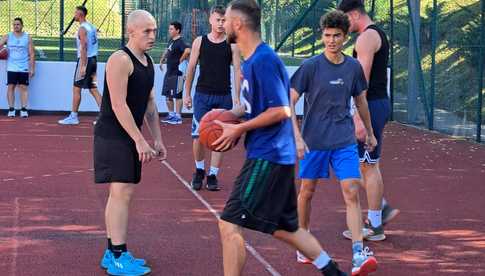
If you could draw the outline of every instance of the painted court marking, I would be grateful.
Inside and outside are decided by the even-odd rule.
[[[22,179],[23,180],[29,180],[37,178],[41,178],[57,176],[62,176],[76,173],[80,173],[89,172],[93,171],[92,167],[91,169],[79,170],[67,171],[61,172],[54,174],[43,174],[39,176],[28,176],[16,178],[4,178],[0,180],[1,182],[5,182],[18,180]]]
[[[220,217],[219,213],[196,191],[194,191],[186,180],[165,160],[161,163],[166,166],[179,181],[199,200],[218,220]],[[269,264],[259,252],[247,242],[245,242],[245,246],[248,251],[256,258],[258,262],[260,262],[269,273],[274,276],[282,276],[278,271]]]
[[[20,214],[19,199],[17,196],[14,200],[14,218],[13,216],[14,221],[13,225],[14,229],[12,237],[13,243],[12,261],[11,265],[11,269],[12,275],[16,275],[16,270],[17,264],[16,262],[18,254],[18,240],[17,238],[18,234],[19,214]]]

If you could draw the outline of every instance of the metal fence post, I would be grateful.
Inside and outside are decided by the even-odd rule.
[[[477,107],[477,130],[476,141],[481,143],[481,131],[482,117],[483,99],[482,92],[483,94],[484,74],[484,62],[485,32],[485,0],[481,0],[480,31],[480,37],[479,60],[479,66],[478,97],[477,102],[478,100]]]
[[[431,56],[431,62],[430,91],[430,112],[429,125],[429,129],[434,129],[434,105],[436,89],[435,87],[436,73],[436,46],[437,40],[436,42],[437,26],[437,0],[433,0],[432,20],[431,39],[431,45],[432,49]]]
[[[61,0],[60,3],[60,32],[59,51],[59,59],[60,61],[64,61],[64,0]]]
[[[390,66],[391,70],[390,77],[390,98],[391,114],[390,121],[394,120],[394,0],[390,0]]]
[[[414,54],[415,54],[416,66],[418,78],[418,83],[419,89],[422,95],[422,99],[425,111],[426,118],[428,123],[428,127],[429,129],[430,116],[430,112],[426,93],[424,76],[421,64],[421,52],[418,43],[418,35],[415,28],[415,23],[411,11],[411,5],[410,0],[407,0],[408,11],[408,15],[410,23],[411,33],[412,31],[412,37],[415,49]]]
[[[125,44],[125,0],[121,0],[121,26],[121,46],[122,48]]]

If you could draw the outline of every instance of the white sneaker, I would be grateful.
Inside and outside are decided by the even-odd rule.
[[[79,120],[77,116],[69,115],[69,116],[63,119],[58,121],[59,124],[64,125],[75,125],[79,124]]]
[[[297,258],[297,262],[301,264],[311,264],[312,262],[301,253],[302,252],[296,251]]]
[[[25,111],[21,110],[20,113],[20,117],[22,118],[26,118],[30,115],[28,115],[28,111],[26,109]]]
[[[15,117],[16,115],[16,111],[14,110],[10,111],[9,109],[7,116],[10,117]]]

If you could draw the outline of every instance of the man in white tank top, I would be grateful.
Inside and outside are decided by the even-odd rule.
[[[75,12],[74,19],[81,24],[76,36],[77,55],[78,59],[74,76],[72,109],[70,115],[63,119],[58,121],[59,124],[66,125],[79,125],[78,112],[81,100],[81,89],[88,89],[100,107],[102,97],[97,89],[96,78],[98,46],[97,33],[96,27],[86,20],[87,10],[84,6],[77,6]]]
[[[7,59],[7,83],[8,87],[7,92],[7,99],[9,106],[8,117],[16,117],[15,104],[15,89],[17,86],[21,94],[21,105],[20,116],[24,118],[28,117],[28,112],[27,108],[28,100],[28,92],[27,88],[29,84],[29,78],[33,78],[35,71],[35,55],[33,43],[31,37],[25,32],[23,32],[23,22],[21,18],[18,17],[13,20],[13,32],[9,33],[0,39],[0,49],[6,44],[9,55]]]

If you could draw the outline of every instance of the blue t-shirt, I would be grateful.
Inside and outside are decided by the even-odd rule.
[[[341,148],[356,143],[354,127],[353,121],[350,112],[350,99],[361,94],[367,87],[367,82],[360,63],[355,59],[348,56],[344,56],[344,61],[339,64],[335,64],[329,61],[324,54],[316,56],[308,59],[307,58],[291,78],[291,87],[297,91],[300,95],[304,93],[304,113],[302,131],[302,136],[310,150],[331,150]]]
[[[284,64],[270,47],[266,43],[261,43],[250,58],[243,63],[243,80],[241,86],[242,103],[246,104],[246,117],[249,121],[264,112],[269,108],[275,107],[290,106],[289,91],[289,79]],[[263,159],[275,163],[284,165],[295,164],[296,160],[296,151],[291,120],[286,118],[285,120],[269,126],[252,130],[247,133],[245,143],[248,159]]]

